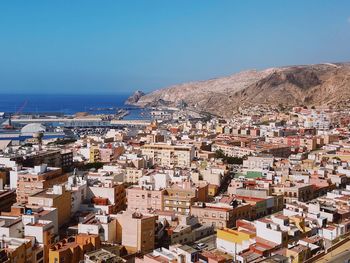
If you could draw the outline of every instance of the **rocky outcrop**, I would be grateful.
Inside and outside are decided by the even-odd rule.
[[[137,104],[137,103],[140,99],[141,97],[145,95],[145,93],[139,90],[137,90],[137,91],[133,93],[134,94],[130,96],[125,102],[126,105],[133,105]]]

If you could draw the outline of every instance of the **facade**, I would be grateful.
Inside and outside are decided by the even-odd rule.
[[[103,182],[97,181],[98,182],[93,182],[88,186],[87,191],[87,199],[91,202],[97,207],[98,207],[107,213],[116,213],[124,209],[126,205],[126,196],[125,187],[123,183],[119,183],[108,181]]]
[[[7,212],[11,210],[11,206],[16,202],[16,191],[14,190],[0,190],[0,212]]]
[[[288,182],[283,185],[278,185],[274,187],[274,192],[278,194],[283,194],[285,203],[291,203],[295,201],[306,201],[311,200],[314,196],[314,191],[312,185],[308,184],[301,184],[303,183],[293,184],[292,184]]]
[[[195,151],[194,146],[180,145],[173,145],[163,144],[159,144],[150,144],[142,146],[141,151],[143,156],[144,154],[148,159],[152,160],[153,164],[165,167],[189,167],[195,155]]]
[[[52,221],[46,220],[39,220],[37,219],[33,221],[24,225],[24,235],[25,237],[30,236],[35,238],[35,242],[41,246],[43,247],[44,258],[48,260],[48,254],[49,248],[54,241],[56,236],[55,231],[55,227]]]
[[[274,159],[272,156],[264,156],[266,157],[258,156],[250,156],[245,160],[243,162],[243,167],[247,169],[268,169],[271,167],[273,167]]]
[[[3,237],[8,237],[8,238],[12,237],[17,238],[21,238],[22,236],[23,223],[20,217],[14,216],[12,217],[11,215],[10,217],[6,216],[0,216],[0,235]]]
[[[54,185],[53,188],[48,189],[28,197],[28,204],[31,205],[41,207],[43,206],[48,207],[52,207],[57,208],[58,216],[58,223],[60,226],[66,223],[70,220],[71,216],[71,192],[67,190],[64,185]]]
[[[245,218],[247,219],[251,218],[251,213],[252,207],[248,204],[244,204],[234,207],[230,205],[224,204],[201,203],[197,203],[191,206],[191,215],[198,217],[199,223],[204,224],[211,225],[217,228],[230,228],[234,227],[237,219]]]
[[[73,175],[68,178],[68,181],[65,187],[71,194],[71,215],[73,215],[77,212],[78,212],[81,206],[87,199],[87,188],[88,188],[86,180],[80,177]]]
[[[81,234],[92,234],[99,235],[102,242],[116,243],[117,228],[117,224],[116,219],[111,217],[108,215],[97,215],[91,214],[83,221],[78,224],[78,233]]]
[[[93,163],[97,162],[106,163],[110,163],[116,161],[120,155],[124,152],[124,147],[122,146],[116,146],[109,144],[105,145],[102,146],[104,147],[94,146],[90,147],[89,160],[89,162]]]
[[[35,244],[35,239],[30,237],[26,238],[15,238],[1,237],[0,241],[3,246],[2,251],[0,249],[0,262],[6,263],[10,263],[14,262],[21,263],[31,262],[36,263],[44,263],[45,261],[44,256],[43,247]]]
[[[51,246],[49,252],[49,263],[68,262],[78,262],[84,259],[84,254],[86,253],[100,248],[101,244],[100,239],[98,235],[79,234],[74,237],[69,237]]]
[[[261,238],[268,241],[278,245],[286,244],[288,241],[288,231],[281,228],[280,225],[272,220],[265,218],[260,219],[256,220],[256,235]]]
[[[125,182],[135,184],[137,184],[139,180],[146,172],[146,170],[144,169],[138,169],[130,167],[128,167],[127,169],[126,167]]]
[[[169,188],[166,189],[167,193],[164,197],[164,211],[174,211],[180,214],[189,214],[191,205],[192,205],[196,202],[206,202],[208,195],[208,185],[206,184],[202,186],[196,186],[191,182],[181,182],[183,183],[173,185]]]
[[[117,241],[121,243],[126,248],[129,253],[139,252],[142,253],[146,253],[150,252],[154,249],[155,243],[155,227],[156,217],[152,215],[143,215],[139,213],[132,213],[124,212],[116,215],[117,221]]]
[[[232,255],[235,255],[247,249],[248,249],[251,244],[255,243],[255,233],[246,231],[246,232],[234,230],[232,229],[224,228],[222,229],[218,229],[217,232],[217,237],[216,241],[218,249]]]
[[[142,257],[143,258],[138,257],[136,258],[135,263],[168,263],[166,262],[175,263],[182,262],[184,263],[199,262],[199,254],[198,250],[194,249],[191,247],[187,245],[182,245],[179,244],[171,246],[170,245],[169,249],[163,247],[153,250],[153,252],[147,254]]]
[[[40,166],[35,166],[34,169],[26,169],[18,171],[15,173],[10,175],[12,180],[17,181],[17,202],[24,203],[28,203],[28,197],[32,195],[54,186],[58,184],[65,183],[68,179],[68,175],[64,173],[61,168],[47,167],[45,164]]]
[[[255,152],[254,150],[247,147],[241,147],[241,143],[240,142],[237,144],[229,144],[220,142],[216,142],[212,147],[212,151],[214,152],[218,150],[220,150],[226,155],[232,157],[244,157],[254,153]]]
[[[164,209],[164,198],[166,191],[164,190],[149,190],[142,187],[133,187],[133,186],[126,189],[127,197],[127,208],[128,210],[133,212],[138,211],[142,213],[146,213],[152,211],[163,211]]]
[[[65,171],[70,169],[73,162],[73,152],[70,150],[52,149],[47,150],[42,150],[36,151],[26,155],[22,156],[13,157],[12,159],[16,161],[16,162],[24,167],[29,167],[40,166],[41,164],[45,164],[49,167],[57,167],[61,168]]]

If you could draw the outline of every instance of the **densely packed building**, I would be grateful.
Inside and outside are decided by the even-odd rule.
[[[305,107],[296,107],[285,112],[261,107],[243,110],[231,119],[207,118],[189,118],[174,110],[166,113],[167,121],[159,121],[145,127],[109,129],[103,134],[83,134],[65,143],[55,143],[55,139],[35,140],[23,143],[7,141],[0,149],[0,262],[35,262],[40,263],[83,262],[308,262],[322,260],[335,250],[346,253],[350,239],[350,137],[349,124],[346,111],[336,112],[331,109],[309,109]],[[161,111],[153,111],[156,116]]]

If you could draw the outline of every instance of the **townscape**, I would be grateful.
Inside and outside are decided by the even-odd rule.
[[[138,263],[175,262],[206,262],[210,263],[239,262],[342,262],[350,257],[350,123],[349,110],[341,110],[330,107],[280,106],[275,108],[259,106],[242,109],[229,119],[212,116],[190,116],[189,112],[179,109],[153,111],[152,115],[162,116],[143,123],[120,123],[118,127],[90,128],[88,133],[74,133],[74,138],[46,136],[47,124],[33,123],[22,124],[20,137],[0,136],[0,262],[35,262],[39,263],[88,262],[134,262]]]

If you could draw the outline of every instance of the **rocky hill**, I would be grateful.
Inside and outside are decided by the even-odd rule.
[[[128,98],[125,102],[125,104],[129,105],[133,105],[137,103],[141,97],[145,95],[145,93],[139,90],[137,90],[137,91],[133,93],[133,95]]]
[[[188,106],[198,108],[196,109],[211,112],[223,116],[229,116],[236,111],[240,107],[247,107],[260,104],[269,105],[275,105],[282,104],[286,106],[305,105],[342,105],[350,101],[350,63],[327,63],[323,64],[292,66],[277,68],[272,68],[260,71],[252,70],[243,72],[229,76],[205,81],[193,82],[173,86],[163,89],[157,90],[146,95],[139,96],[137,100],[131,104],[142,106],[152,106],[161,104],[174,105],[184,101]]]

